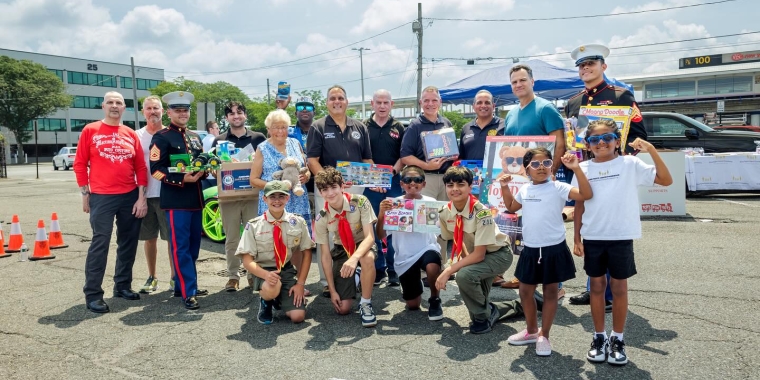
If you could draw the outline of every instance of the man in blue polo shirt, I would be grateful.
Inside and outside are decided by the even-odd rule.
[[[485,155],[485,150],[486,138],[489,136],[495,136],[503,134],[504,126],[504,121],[499,117],[494,115],[495,106],[493,100],[493,96],[488,90],[480,90],[476,94],[473,104],[473,108],[477,117],[463,126],[460,139],[459,150],[459,160],[483,160]]]
[[[426,172],[426,187],[421,191],[422,195],[428,196],[444,202],[448,200],[443,182],[443,174],[452,165],[452,161],[442,158],[438,158],[426,161],[421,135],[422,131],[432,131],[453,126],[449,120],[439,114],[441,99],[438,89],[433,86],[427,86],[423,91],[419,101],[422,112],[417,118],[412,119],[403,137],[400,154],[402,164],[418,166]]]

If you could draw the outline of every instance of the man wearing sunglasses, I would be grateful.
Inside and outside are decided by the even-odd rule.
[[[634,153],[634,149],[628,145],[637,138],[648,139],[643,123],[643,118],[632,93],[627,89],[611,85],[605,81],[604,72],[607,67],[605,59],[610,53],[609,49],[605,46],[597,44],[581,45],[571,52],[571,58],[575,60],[575,64],[578,69],[579,77],[584,83],[585,89],[568,101],[565,110],[566,118],[577,117],[581,106],[628,106],[633,108],[627,141],[621,144],[625,149],[626,154]],[[586,291],[569,299],[571,304],[586,305],[590,303],[589,283]],[[608,284],[605,295],[607,313],[611,311],[612,294]]]
[[[296,99],[296,124],[288,129],[288,137],[294,138],[300,142],[305,153],[306,151],[307,137],[315,116],[315,107],[310,96],[303,96]],[[313,186],[310,192],[313,192]]]

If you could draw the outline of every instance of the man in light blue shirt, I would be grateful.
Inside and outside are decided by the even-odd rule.
[[[519,106],[510,110],[505,119],[505,135],[518,136],[540,136],[549,135],[556,137],[553,155],[554,159],[552,170],[555,175],[561,164],[560,158],[565,152],[564,120],[555,106],[547,100],[535,95],[533,91],[534,83],[532,69],[526,65],[519,64],[512,67],[510,71],[510,77],[512,90],[520,102]]]

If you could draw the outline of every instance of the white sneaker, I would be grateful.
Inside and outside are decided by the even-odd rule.
[[[525,329],[513,335],[508,338],[508,344],[518,346],[531,344],[537,342],[539,336],[540,328],[535,334],[529,334],[527,329]]]
[[[537,340],[535,349],[537,356],[550,356],[552,352],[552,347],[550,342],[549,339],[542,336],[540,336]]]

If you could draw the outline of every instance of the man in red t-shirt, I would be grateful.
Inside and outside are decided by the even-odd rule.
[[[137,301],[141,296],[131,290],[132,270],[135,259],[141,222],[147,211],[147,201],[145,194],[147,183],[147,169],[139,139],[135,131],[121,123],[121,117],[125,110],[125,100],[119,92],[109,92],[104,95],[103,108],[105,115],[103,120],[86,125],[80,135],[74,167],[75,175],[83,197],[83,211],[90,214],[90,220],[93,236],[86,259],[84,291],[88,310],[97,313],[106,313],[111,310],[103,300],[102,283],[106,267],[111,235],[115,217],[117,230],[117,244],[114,280],[114,296]]]

